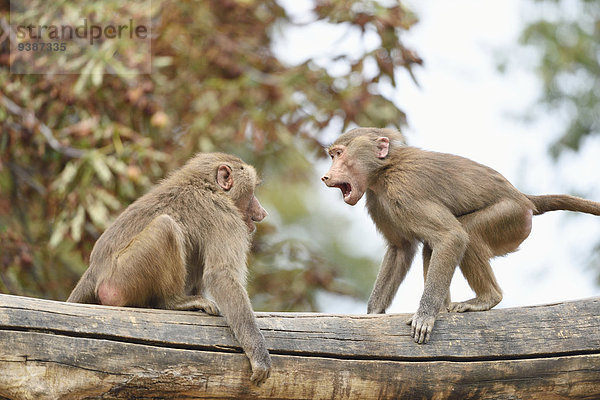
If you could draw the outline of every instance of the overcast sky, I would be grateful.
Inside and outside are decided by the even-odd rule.
[[[405,2],[418,14],[420,21],[403,40],[417,51],[426,63],[416,71],[420,89],[413,83],[405,72],[398,71],[399,89],[381,88],[407,114],[409,126],[405,133],[410,144],[426,149],[462,155],[497,169],[524,193],[538,194],[574,191],[600,201],[600,138],[587,140],[580,153],[565,154],[557,164],[548,157],[547,148],[560,132],[561,116],[547,114],[532,123],[525,123],[520,116],[533,105],[540,89],[539,83],[528,67],[532,61],[532,53],[519,47],[516,41],[525,21],[523,3],[516,0],[457,0],[450,2],[440,0],[423,2],[414,0]],[[534,218],[532,234],[522,245],[520,251],[491,261],[505,299],[496,307],[509,307],[548,303],[600,295],[600,287],[595,285],[593,272],[588,268],[593,246],[600,241],[600,220],[595,216],[563,212],[553,212]],[[347,32],[333,30],[324,24],[317,24],[310,27],[289,29],[275,49],[281,57],[294,63],[340,48],[358,52],[378,43]],[[364,199],[352,208],[343,202],[340,192],[320,185],[318,189],[322,207],[341,209],[354,220],[351,227],[340,227],[359,251],[381,258],[385,250],[383,239],[376,231],[364,208]],[[421,259],[418,255],[388,312],[415,312],[423,289]],[[321,310],[333,313],[365,313],[366,304],[326,294],[320,297]],[[451,287],[452,301],[468,299],[473,295],[458,269]],[[305,10],[310,8],[310,0],[290,0],[282,3],[300,19],[311,20]],[[497,62],[507,58],[509,62],[508,73],[500,74],[497,70]],[[526,13],[531,19],[531,7]],[[345,67],[336,64],[332,69]]]

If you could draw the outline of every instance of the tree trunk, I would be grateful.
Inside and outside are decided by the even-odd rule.
[[[334,315],[303,313],[257,313],[258,323],[273,359],[272,376],[259,388],[250,383],[250,365],[223,319],[194,312],[123,308],[75,304],[5,295],[0,295],[0,396],[12,399],[155,398],[348,399],[547,399],[600,399],[600,298],[551,305],[460,314],[450,313],[439,316],[429,344],[416,345],[410,337],[410,328],[404,324],[410,315]]]

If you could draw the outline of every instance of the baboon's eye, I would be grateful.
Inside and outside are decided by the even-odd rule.
[[[341,149],[335,149],[330,153],[330,157],[333,159],[334,157],[338,157],[342,154],[343,150]]]

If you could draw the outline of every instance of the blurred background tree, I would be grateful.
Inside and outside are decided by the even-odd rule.
[[[21,21],[45,21],[50,13],[76,12],[98,23],[107,22],[114,13],[136,16],[136,2],[109,0],[97,4],[35,1],[22,12],[10,14],[6,1],[0,7],[0,292],[64,300],[86,267],[91,249],[99,235],[123,209],[173,168],[180,166],[197,151],[223,151],[235,154],[257,167],[265,182],[257,194],[271,215],[258,226],[252,249],[249,292],[257,310],[317,310],[316,294],[323,291],[364,298],[368,295],[379,260],[351,256],[339,230],[343,220],[312,206],[310,185],[319,181],[313,163],[324,155],[322,136],[335,120],[345,129],[351,125],[403,127],[405,114],[379,92],[377,83],[384,78],[396,88],[395,69],[410,70],[422,60],[402,43],[401,34],[417,23],[414,15],[399,3],[370,0],[316,1],[312,11],[313,21],[342,26],[363,38],[368,34],[377,38],[379,44],[358,56],[331,54],[330,61],[344,61],[349,67],[345,72],[332,72],[311,59],[293,66],[277,58],[272,49],[274,38],[288,27],[298,24],[278,2],[271,0],[152,1],[152,74],[134,74],[149,66],[132,60],[123,63],[90,48],[70,68],[87,73],[60,74],[56,64],[37,59],[46,74],[30,75],[10,74],[11,64],[28,61],[25,55],[10,51],[11,26]],[[119,54],[129,54],[126,47]]]
[[[600,134],[600,0],[533,0],[526,15],[537,15],[536,19],[529,22],[524,28],[520,38],[521,44],[534,50],[534,68],[542,84],[542,93],[537,103],[543,110],[560,115],[565,122],[563,126],[556,126],[558,138],[550,148],[550,153],[556,160],[566,151],[579,151],[587,139]],[[597,279],[600,284],[600,242],[596,247],[596,257],[591,261],[598,272]]]
[[[552,156],[557,157],[566,149],[578,151],[587,137],[600,134],[600,2],[596,0],[534,0],[535,7],[540,8],[533,14],[541,16],[524,27],[521,37],[521,43],[536,50],[535,68],[544,88],[538,103],[565,116],[567,123],[561,129],[562,133],[551,149]]]

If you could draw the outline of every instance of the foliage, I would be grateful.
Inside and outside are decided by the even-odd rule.
[[[250,292],[258,309],[283,310],[316,310],[315,293],[322,290],[364,297],[363,276],[373,274],[373,260],[351,258],[340,234],[321,235],[331,217],[312,207],[311,180],[316,180],[313,162],[324,154],[319,139],[333,121],[341,121],[344,128],[352,124],[401,127],[405,115],[379,93],[375,83],[384,78],[395,84],[394,71],[399,67],[409,70],[421,60],[401,43],[400,35],[417,21],[413,15],[398,3],[383,5],[373,0],[317,1],[312,12],[315,20],[377,35],[381,44],[357,58],[336,54],[336,60],[348,63],[349,71],[334,76],[310,59],[298,65],[285,65],[272,51],[273,37],[295,23],[284,8],[274,0],[208,0],[199,2],[154,0],[150,11],[153,25],[151,57],[139,59],[132,42],[104,43],[99,47],[85,46],[73,60],[38,57],[35,61],[11,49],[8,37],[14,35],[6,4],[0,8],[0,292],[64,299],[86,267],[93,243],[119,212],[172,169],[198,151],[222,151],[235,153],[256,166],[265,181],[258,194],[270,215],[256,233],[252,250]],[[71,15],[77,11],[72,2],[47,2],[32,0],[30,6],[11,13],[11,22],[46,21],[53,15]],[[93,2],[74,3],[91,22],[107,23],[113,15],[139,15],[139,2],[105,0],[99,9]],[[45,74],[10,74],[10,66],[33,61]],[[377,66],[375,73],[364,73],[367,61]],[[149,67],[145,62],[151,62],[151,74],[142,73]]]
[[[600,49],[600,2],[592,0],[561,1],[557,0],[534,1],[544,18],[531,22],[524,30],[520,39],[523,44],[534,47],[539,55],[536,68],[543,85],[543,92],[540,102],[555,112],[565,113],[568,121],[560,138],[550,150],[555,158],[565,149],[578,150],[582,142],[587,136],[600,134]]]
[[[534,48],[538,56],[536,63],[536,70],[544,88],[539,103],[553,112],[567,117],[560,138],[550,147],[550,152],[554,158],[558,158],[563,151],[568,149],[578,151],[587,137],[600,134],[600,2],[596,0],[534,0],[535,6],[543,17],[528,24],[523,31],[521,37],[522,44]],[[591,265],[600,271],[600,244],[597,244]],[[600,282],[600,272],[596,279]]]

